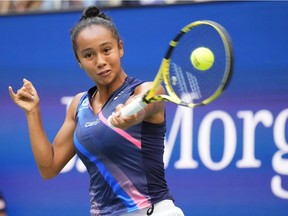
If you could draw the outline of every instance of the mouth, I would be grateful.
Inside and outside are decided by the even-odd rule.
[[[99,76],[108,76],[110,74],[111,70],[104,70],[106,71],[102,71],[97,74]]]

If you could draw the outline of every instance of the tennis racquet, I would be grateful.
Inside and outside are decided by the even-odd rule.
[[[195,107],[208,104],[220,96],[228,84],[232,74],[233,62],[233,53],[232,44],[228,32],[219,24],[213,21],[204,20],[190,23],[183,28],[170,43],[169,47],[163,59],[159,70],[155,78],[149,91],[142,97],[137,98],[121,109],[121,116],[130,116],[142,110],[147,104],[160,101],[168,101],[186,107]],[[191,63],[191,53],[199,47],[203,48],[207,48],[213,53],[214,61],[211,67],[204,70],[200,70]],[[156,95],[155,93],[157,88],[164,80],[166,95]]]

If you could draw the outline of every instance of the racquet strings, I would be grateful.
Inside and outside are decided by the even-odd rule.
[[[200,104],[214,94],[222,83],[226,72],[226,54],[224,45],[221,37],[217,31],[211,26],[207,24],[201,24],[194,27],[180,38],[170,57],[170,82],[174,92],[183,102],[190,104]],[[205,47],[210,49],[214,55],[214,62],[211,68],[205,71],[196,70],[192,64],[190,58],[192,51],[199,47]]]

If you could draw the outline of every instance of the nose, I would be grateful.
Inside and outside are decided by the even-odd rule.
[[[96,61],[96,66],[99,68],[101,68],[106,65],[106,59],[104,55],[98,55]]]

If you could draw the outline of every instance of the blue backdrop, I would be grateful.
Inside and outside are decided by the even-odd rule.
[[[232,38],[235,52],[235,63],[234,76],[228,89],[222,96],[210,105],[190,110],[167,103],[168,123],[165,160],[167,180],[178,206],[182,208],[187,216],[193,215],[202,216],[210,215],[221,216],[266,215],[281,216],[288,215],[288,93],[288,31],[287,27],[288,13],[288,2],[218,2],[171,6],[109,9],[105,10],[115,22],[124,41],[125,51],[123,65],[127,73],[145,80],[153,79],[169,41],[180,28],[192,21],[206,19],[218,22],[228,30]],[[74,94],[86,90],[93,85],[74,59],[69,37],[69,31],[78,20],[82,12],[65,12],[67,13],[8,16],[0,17],[0,48],[1,52],[0,65],[0,120],[0,188],[7,200],[9,216],[63,215],[89,215],[88,175],[76,156],[55,179],[43,181],[39,174],[32,155],[25,116],[22,110],[15,106],[9,98],[8,86],[12,85],[16,89],[21,86],[23,78],[30,79],[36,87],[40,96],[44,126],[51,141],[64,120],[67,105]]]

